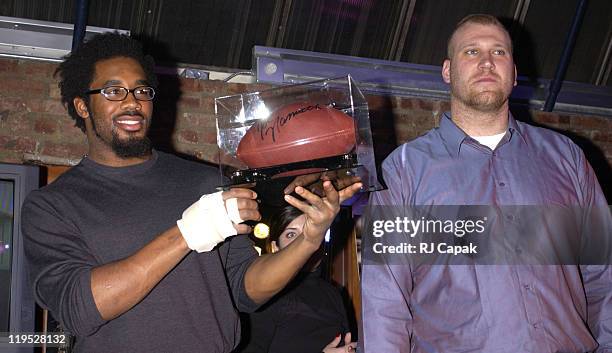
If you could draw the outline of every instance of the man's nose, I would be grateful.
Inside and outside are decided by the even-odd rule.
[[[127,110],[131,109],[140,110],[141,108],[141,102],[136,99],[133,92],[129,92],[127,96],[122,102],[122,109]]]
[[[493,58],[491,54],[487,52],[486,52],[481,55],[481,57],[479,63],[479,68],[489,70],[494,70],[495,68]]]

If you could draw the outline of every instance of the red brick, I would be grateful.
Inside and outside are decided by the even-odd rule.
[[[32,114],[35,113],[15,112],[11,112],[7,115],[6,115],[2,121],[2,129],[7,132],[11,132],[9,133],[16,136],[26,136],[32,134],[34,120]]]
[[[259,92],[271,89],[272,88],[274,88],[274,86],[269,84],[259,83],[248,84],[248,91],[251,92]]]
[[[570,125],[573,129],[588,130],[608,130],[612,129],[612,119],[608,118],[592,116],[573,116],[570,121]]]
[[[33,138],[27,137],[19,136],[21,137],[14,137],[0,136],[0,145],[2,149],[6,149],[12,151],[31,152],[35,150],[37,143]]]
[[[9,59],[4,58],[0,59],[0,72],[7,72],[12,73],[16,72],[18,66],[17,61],[18,60],[10,59]]]
[[[59,100],[55,100],[48,99],[43,102],[43,108],[45,113],[60,115],[66,115],[67,111],[63,105]]]
[[[593,131],[591,136],[593,141],[607,142],[611,142],[612,144],[612,131],[608,130],[606,131]]]
[[[570,124],[571,120],[572,117],[568,116],[569,115],[560,114],[558,118],[560,124],[564,124],[565,125]]]
[[[21,152],[7,151],[0,151],[0,162],[4,163],[8,163],[21,164],[23,161],[23,153]]]
[[[202,97],[200,102],[200,106],[202,110],[202,112],[211,114],[215,114],[215,101],[213,97]]]
[[[215,144],[216,146],[217,140],[217,135],[216,130],[208,129],[204,130],[203,130],[198,134],[199,138],[198,139],[200,143]]]
[[[209,80],[201,82],[202,88],[202,93],[208,96],[217,97],[235,94],[230,92],[230,84],[219,80]]]
[[[39,98],[8,97],[2,97],[0,100],[0,110],[8,110],[14,113],[25,112],[43,112],[43,100]]]
[[[227,85],[227,89],[230,95],[231,94],[238,94],[250,92],[248,88],[249,88],[249,84],[239,83],[224,83]]]
[[[181,92],[199,92],[203,91],[202,80],[187,78],[181,78],[180,81],[180,88]]]
[[[17,98],[13,97],[14,98],[8,97],[2,97],[2,99],[0,99],[0,110],[4,111],[15,112],[26,111],[26,105],[25,100],[21,97]]]
[[[534,121],[539,123],[546,124],[558,124],[559,122],[559,115],[554,113],[544,112],[538,111],[533,114],[533,117]]]
[[[195,131],[184,130],[179,132],[178,139],[179,142],[194,143],[198,143],[199,141],[198,135]]]
[[[34,127],[34,131],[43,134],[51,134],[55,133],[58,129],[58,125],[57,121],[55,121],[48,119],[40,118],[35,121]]]
[[[383,110],[392,111],[394,106],[397,102],[394,97],[378,95],[368,95],[366,98],[368,105],[369,110]]]
[[[177,124],[180,120],[190,126],[201,126],[199,125],[207,126],[210,119],[210,115],[197,113],[193,112],[180,112],[179,115],[180,119],[177,119]],[[214,125],[214,118],[213,120],[213,127]]]
[[[449,101],[443,100],[445,101],[440,101],[440,113],[449,111],[451,110],[451,106],[450,101]]]
[[[43,62],[24,60],[19,62],[22,74],[25,74],[28,79],[52,78],[56,69],[58,64]]]
[[[49,84],[49,98],[60,100],[61,98],[61,91],[56,82]]]
[[[87,144],[65,143],[46,142],[42,144],[41,154],[44,155],[59,157],[63,158],[76,159],[81,158],[85,154],[87,150]]]
[[[199,108],[200,106],[200,98],[196,97],[188,96],[183,95],[179,100],[177,105],[182,108]]]
[[[200,146],[200,150],[198,156],[199,159],[206,161],[211,163],[218,164],[220,159],[220,151],[216,144],[208,144]]]
[[[47,88],[47,84],[42,82],[28,80],[24,79],[10,78],[4,78],[0,87],[0,95],[7,97],[32,97],[43,96],[46,92]]]

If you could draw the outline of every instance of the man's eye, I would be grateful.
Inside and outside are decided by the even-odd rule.
[[[468,55],[474,55],[478,53],[478,50],[476,49],[469,49],[464,52]]]
[[[117,95],[121,94],[121,90],[122,91],[120,88],[116,88],[113,87],[105,89],[105,93],[108,95]]]
[[[494,50],[493,53],[495,55],[505,55],[506,53],[506,51],[502,49],[496,49],[498,50]]]

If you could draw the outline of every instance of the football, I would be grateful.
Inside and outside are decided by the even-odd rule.
[[[339,110],[324,105],[311,102],[299,102],[286,105],[276,110],[266,119],[259,120],[249,128],[239,143],[236,154],[238,158],[250,168],[260,168],[341,155],[348,153],[355,147],[355,124],[353,118]]]

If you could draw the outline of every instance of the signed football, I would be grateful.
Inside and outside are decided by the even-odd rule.
[[[355,147],[355,124],[353,118],[339,110],[320,104],[309,102],[299,102],[286,105],[275,111],[266,119],[259,120],[251,126],[239,143],[236,154],[238,158],[250,168],[260,168],[340,155],[348,153]]]

